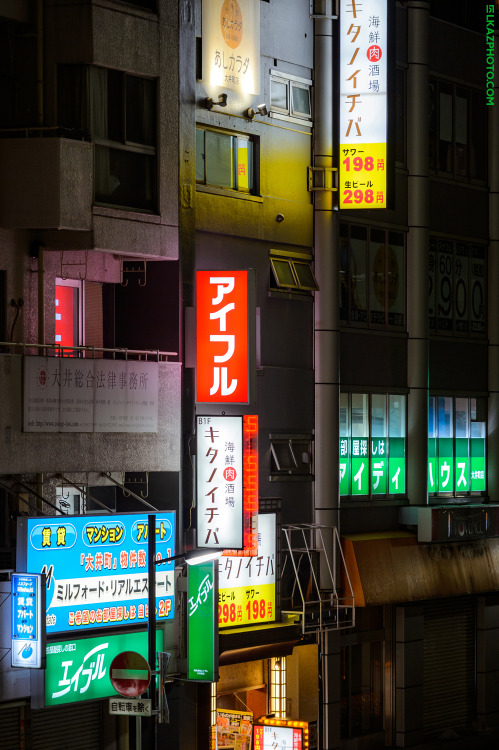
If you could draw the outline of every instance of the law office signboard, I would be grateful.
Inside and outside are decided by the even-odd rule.
[[[388,84],[390,59],[389,48],[389,23],[388,0],[340,0],[340,111],[339,138],[340,144],[339,161],[339,207],[349,209],[364,209],[387,208],[387,160]]]
[[[46,574],[46,634],[147,623],[148,614],[148,516],[136,514],[118,514],[110,516],[66,516],[23,518],[18,519],[18,562],[30,572]],[[161,621],[173,619],[174,603],[174,564],[169,562],[156,571],[156,618]],[[174,540],[175,512],[156,513],[156,554],[164,558],[173,556],[175,552]]]
[[[258,94],[260,83],[260,0],[203,0],[202,7],[203,73],[203,78],[208,87],[219,87],[243,94]]]

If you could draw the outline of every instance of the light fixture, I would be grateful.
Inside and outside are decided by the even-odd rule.
[[[245,117],[249,119],[249,120],[253,120],[256,115],[265,116],[268,114],[268,111],[265,103],[260,103],[262,104],[257,105],[256,109],[252,107],[248,108],[245,112]]]
[[[214,101],[212,97],[207,97],[205,100],[205,105],[207,109],[211,110],[214,106],[218,106],[223,107],[227,106],[227,98],[228,98],[226,93],[222,93],[218,95],[218,100]]]
[[[222,554],[222,550],[195,549],[169,557],[155,560],[155,565],[166,564],[175,560],[183,558],[188,565],[195,565],[219,558]]]

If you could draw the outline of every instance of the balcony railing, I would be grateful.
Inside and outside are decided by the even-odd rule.
[[[123,348],[114,348],[87,346],[68,347],[57,344],[47,344],[20,342],[0,342],[0,354],[14,354],[26,356],[43,356],[85,358],[95,359],[99,358],[110,359],[166,362],[178,356],[178,352],[172,352],[157,350],[146,350]]]

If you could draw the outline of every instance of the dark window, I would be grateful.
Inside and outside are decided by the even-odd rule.
[[[440,173],[462,178],[487,180],[487,131],[486,108],[484,107],[485,93],[444,82],[430,81],[430,119],[429,123],[430,143],[430,167]]]
[[[392,327],[400,329],[405,326],[405,241],[402,233],[354,225],[340,224],[340,319],[346,323],[371,327]]]
[[[156,207],[156,85],[154,80],[131,75],[111,69],[77,66],[61,66],[59,73],[59,124],[64,127],[90,134],[95,147],[94,158],[94,181],[95,201],[102,204],[148,211],[154,211]]]
[[[432,332],[446,335],[485,336],[487,329],[487,297],[486,264],[487,250],[486,246],[441,238],[431,237],[429,253],[429,327]]]
[[[270,257],[271,271],[271,277],[270,284],[271,288],[276,288],[287,291],[293,291],[308,292],[318,290],[318,285],[312,270],[310,261],[281,257]]]
[[[245,193],[256,193],[255,149],[253,140],[246,136],[227,133],[222,131],[198,128],[196,134],[196,179],[197,183]]]
[[[297,477],[312,477],[312,438],[307,435],[270,435],[271,461],[271,478],[286,477],[290,478]]]
[[[310,120],[312,115],[311,108],[311,99],[310,94],[311,86],[311,82],[306,80],[281,74],[274,70],[271,71],[270,88],[270,111],[287,116]]]
[[[477,3],[477,0],[451,0],[430,0],[430,14],[438,19],[446,21],[473,31],[484,32],[484,24],[485,4]]]

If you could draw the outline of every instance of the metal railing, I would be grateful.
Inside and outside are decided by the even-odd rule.
[[[115,348],[88,346],[78,346],[70,347],[57,344],[46,344],[22,342],[0,342],[0,354],[16,354],[24,356],[39,356],[85,358],[96,359],[100,358],[165,362],[170,358],[178,356],[178,352],[172,352],[157,350],[146,350],[123,348]],[[36,350],[38,354],[33,354],[32,350]]]

